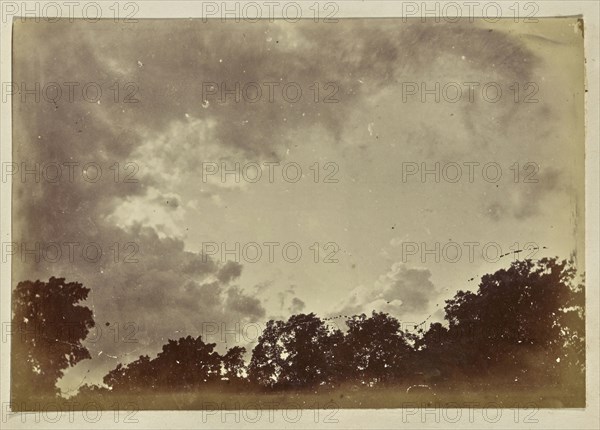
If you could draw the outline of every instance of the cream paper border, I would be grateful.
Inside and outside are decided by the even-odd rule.
[[[222,411],[212,414],[201,411],[140,411],[129,417],[125,411],[98,413],[90,410],[86,416],[81,412],[13,413],[9,411],[10,347],[7,331],[10,320],[11,268],[10,255],[0,267],[0,319],[2,326],[2,340],[0,344],[0,397],[1,415],[0,428],[59,428],[63,429],[98,428],[154,429],[165,428],[191,429],[214,428],[358,428],[485,428],[575,429],[600,428],[599,379],[599,302],[599,194],[599,25],[600,3],[596,1],[530,1],[500,0],[495,2],[483,1],[377,1],[348,0],[344,1],[320,1],[321,5],[334,2],[338,9],[335,18],[356,17],[389,17],[418,16],[434,21],[436,11],[447,11],[450,15],[459,6],[467,17],[495,16],[499,9],[504,17],[515,19],[515,9],[522,11],[517,19],[523,20],[527,12],[535,11],[535,18],[583,15],[585,24],[586,82],[586,195],[585,210],[586,255],[587,409],[540,409],[530,420],[526,419],[529,411],[506,409],[380,409],[340,409],[328,423],[326,410],[316,414],[314,410],[291,411]],[[11,83],[11,38],[14,7],[32,17],[36,10],[51,17],[56,15],[56,4],[61,8],[62,16],[75,18],[94,17],[98,9],[104,18],[113,18],[117,6],[122,15],[135,11],[135,18],[204,18],[203,12],[211,10],[209,4],[233,9],[238,2],[241,10],[250,1],[164,1],[158,0],[122,1],[116,6],[116,0],[91,1],[1,1],[0,44],[0,82],[2,86],[0,110],[0,163],[11,162],[11,100],[5,94],[4,83]],[[264,18],[282,17],[282,11],[292,3],[302,8],[302,17],[314,17],[314,0],[295,1],[254,1],[260,5]],[[11,242],[11,184],[0,180],[0,231],[2,243]],[[269,4],[273,5],[273,15],[269,11]]]

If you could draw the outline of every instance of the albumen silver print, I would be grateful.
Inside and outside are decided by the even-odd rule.
[[[404,17],[344,17],[336,2],[276,3],[273,17],[265,15],[260,2],[197,2],[202,15],[189,18],[143,16],[144,2],[101,3],[102,15],[47,18],[25,15],[10,1],[2,15],[11,17],[11,81],[2,79],[2,95],[12,112],[10,144],[3,140],[2,183],[11,195],[2,212],[10,214],[10,237],[2,233],[3,271],[10,271],[10,311],[3,314],[3,336],[10,363],[6,413],[85,414],[96,411],[124,428],[137,425],[144,411],[196,411],[203,426],[215,420],[226,427],[274,423],[260,414],[269,411],[288,426],[301,414],[313,428],[342,425],[346,411],[401,410],[403,416],[421,417],[422,410],[442,411],[442,428],[461,424],[450,410],[482,409],[483,422],[492,423],[490,408],[531,429],[546,411],[586,411],[589,406],[589,345],[591,284],[585,267],[598,265],[587,257],[586,216],[586,50],[588,23],[583,15],[536,17],[533,2],[518,3],[520,17],[444,16],[442,1],[436,20],[422,13],[420,3],[404,2]]]

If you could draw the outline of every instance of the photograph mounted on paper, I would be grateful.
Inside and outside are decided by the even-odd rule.
[[[576,18],[540,18],[533,22],[477,19],[440,22],[404,18],[313,20],[138,19],[134,22],[14,19],[12,50],[12,162],[2,164],[2,179],[12,183],[12,242],[3,245],[2,255],[12,260],[11,407],[15,411],[92,406],[99,409],[178,410],[289,408],[325,409],[434,407],[577,408],[585,407],[584,92],[583,20]]]

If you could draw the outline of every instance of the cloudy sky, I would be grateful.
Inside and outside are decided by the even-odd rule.
[[[13,241],[21,243],[99,243],[104,257],[93,263],[83,260],[80,247],[70,263],[65,245],[58,261],[13,258],[13,285],[22,280],[62,276],[92,288],[87,302],[102,333],[87,345],[93,358],[70,370],[59,386],[72,391],[82,382],[99,382],[106,371],[143,354],[156,354],[168,338],[201,334],[211,322],[234,330],[236,323],[259,323],[301,312],[314,312],[324,317],[382,310],[406,322],[439,321],[444,301],[460,289],[476,289],[478,277],[510,264],[511,255],[495,261],[497,248],[504,254],[530,243],[537,248],[520,255],[574,257],[583,268],[583,43],[575,19],[547,19],[534,24],[470,22],[449,24],[355,19],[329,23],[244,23],[191,20],[140,21],[136,23],[15,23],[13,81],[33,89],[40,82],[41,100],[14,98],[13,162],[75,164],[73,182],[64,168],[60,183],[15,180],[13,198]],[[266,167],[259,182],[220,180],[218,173],[205,180],[202,163],[224,163],[232,169],[235,164],[275,162],[273,182]],[[241,247],[249,243],[277,242],[272,263],[266,246],[260,261],[200,255],[206,243]],[[412,166],[458,163],[464,173],[457,183],[418,174],[405,178],[407,162]],[[254,83],[265,91],[257,102],[219,94],[223,86],[233,89]],[[92,162],[102,166],[103,176],[93,184],[82,179],[82,165]],[[298,243],[303,255],[295,264],[284,260],[281,251],[286,243]],[[291,163],[301,166],[303,176],[295,183],[283,179],[281,167]],[[503,171],[497,183],[485,179],[482,165],[495,162]],[[124,343],[127,322],[134,322],[136,343]],[[293,89],[283,98],[281,87],[292,82],[303,93],[296,102]],[[431,94],[422,101],[421,84],[433,90],[438,82],[440,102]],[[440,251],[448,242],[459,243],[463,257],[456,258],[455,247]],[[217,95],[202,93],[210,82],[217,82]],[[534,182],[523,182],[531,170],[525,163],[535,163]],[[439,263],[434,254],[422,254],[423,248],[433,249],[440,243]],[[407,243],[418,244],[416,254],[407,255]],[[271,103],[265,90],[276,83]],[[484,257],[481,250],[486,243],[495,244]],[[472,260],[466,242],[476,242]],[[466,163],[475,163],[472,182]],[[124,262],[132,250],[137,263]],[[69,81],[77,84],[69,101]],[[223,346],[218,334],[207,339]],[[119,163],[119,181],[115,181],[115,163]],[[130,172],[138,182],[123,181]],[[82,89],[93,82],[84,100]],[[55,82],[63,94],[56,100]],[[515,183],[515,162],[520,173]]]

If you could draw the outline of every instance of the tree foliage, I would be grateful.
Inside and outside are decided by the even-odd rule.
[[[400,321],[382,312],[377,313],[373,311],[372,316],[367,318],[365,314],[353,317],[346,322],[348,329],[344,340],[345,348],[346,374],[365,382],[380,382],[398,379],[408,374],[411,369],[412,349],[409,343],[409,337],[400,328]]]
[[[264,387],[311,387],[331,382],[339,372],[338,366],[343,336],[340,330],[326,326],[320,318],[311,313],[291,316],[287,322],[277,321],[269,321],[254,350],[249,367],[249,376],[252,382]]]
[[[381,383],[410,384],[420,380],[428,384],[435,384],[481,380],[490,383],[523,383],[541,386],[558,385],[583,390],[585,370],[585,302],[583,282],[576,279],[576,269],[571,262],[554,259],[515,261],[507,268],[482,277],[476,291],[459,291],[445,303],[445,323],[436,322],[416,333],[403,332],[399,321],[389,314],[373,311],[371,315],[360,314],[346,319],[344,330],[312,313],[293,315],[286,321],[269,321],[254,347],[247,369],[245,361],[246,349],[237,345],[221,355],[215,349],[216,344],[204,342],[200,336],[168,340],[154,359],[145,354],[129,364],[119,364],[103,378],[107,390],[92,386],[83,387],[85,393],[169,391],[196,390],[207,385],[289,390],[312,389],[346,383],[372,385]],[[89,290],[78,283],[66,283],[64,279],[50,278],[49,282],[20,282],[13,294],[13,392],[23,396],[31,392],[56,394],[55,384],[65,369],[90,356],[81,343],[94,323],[90,309],[77,305],[87,298]]]
[[[124,366],[120,364],[104,377],[104,383],[115,391],[146,391],[151,389],[168,390],[190,390],[220,379],[222,374],[221,369],[223,363],[227,373],[236,377],[243,372],[243,355],[246,349],[238,347],[233,348],[223,357],[213,350],[216,344],[212,343],[207,344],[202,341],[201,336],[195,338],[188,336],[177,340],[169,340],[157,357],[152,360],[146,355]]]
[[[566,367],[577,367],[580,374],[584,367],[584,345],[585,327],[583,315],[585,299],[582,285],[576,283],[576,270],[570,262],[551,259],[543,259],[536,262],[530,260],[514,262],[510,267],[482,277],[476,293],[459,291],[453,299],[447,301],[445,309],[448,328],[433,325],[420,342],[429,361],[437,360],[451,370],[459,371],[466,377],[504,376],[512,380],[516,379],[558,381]],[[443,356],[450,353],[455,361],[444,360]]]
[[[88,350],[81,343],[94,325],[91,309],[78,304],[86,299],[90,290],[75,282],[65,282],[64,278],[51,277],[48,282],[38,281],[21,281],[13,292],[12,301],[13,316],[12,321],[12,394],[15,401],[26,399],[31,395],[53,395],[57,394],[56,381],[62,377],[64,369],[90,357]]]

